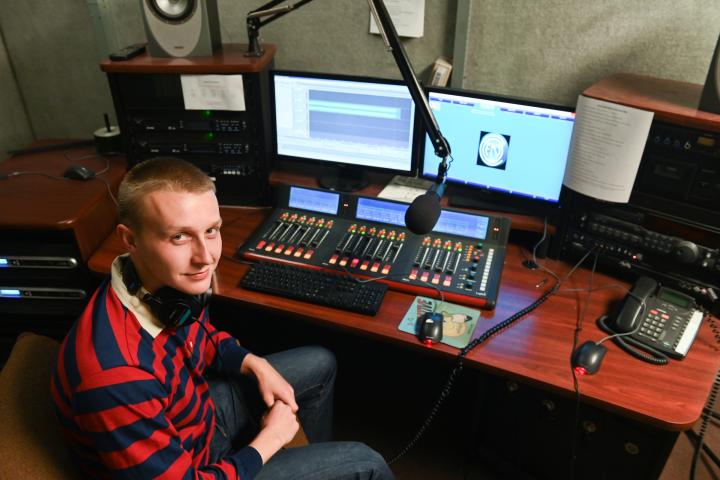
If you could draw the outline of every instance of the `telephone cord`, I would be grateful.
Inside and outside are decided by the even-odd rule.
[[[525,315],[538,307],[547,300],[550,296],[556,292],[560,284],[556,283],[552,288],[548,290],[540,297],[532,303],[486,331],[472,341],[465,347],[460,352],[457,357],[456,363],[440,393],[433,405],[430,412],[423,423],[412,438],[400,452],[387,462],[390,466],[405,455],[408,451],[412,449],[422,436],[435,418],[442,405],[450,393],[456,377],[463,370],[463,359],[470,351],[490,338],[510,326],[516,321]]]

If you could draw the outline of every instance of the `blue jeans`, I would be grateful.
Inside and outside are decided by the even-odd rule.
[[[335,479],[360,480],[385,480],[395,478],[382,456],[362,443],[354,442],[331,442],[333,389],[336,373],[336,362],[332,353],[322,347],[302,347],[265,356],[267,360],[293,387],[299,408],[298,417],[311,445],[299,448],[282,449],[265,464],[257,477],[258,480],[302,479],[325,480]],[[217,379],[209,381],[210,392],[216,407],[216,425],[210,448],[210,459],[212,463],[248,443],[258,434],[260,418],[266,409],[253,378],[240,376],[231,380]]]

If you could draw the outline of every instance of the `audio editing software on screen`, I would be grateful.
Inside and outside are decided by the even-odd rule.
[[[277,141],[277,151],[279,155],[362,166],[382,168],[408,172],[412,168],[414,105],[406,87],[395,82],[363,82],[329,77],[323,78],[278,74],[274,76],[275,109]]]

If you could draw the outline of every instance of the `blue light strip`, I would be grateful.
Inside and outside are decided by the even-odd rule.
[[[13,298],[22,296],[20,289],[0,289],[0,297],[9,297]]]

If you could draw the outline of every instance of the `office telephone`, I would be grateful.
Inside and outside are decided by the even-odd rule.
[[[666,364],[668,356],[679,360],[685,357],[697,334],[705,313],[698,308],[693,298],[675,290],[661,286],[651,277],[640,277],[623,301],[615,315],[609,318],[605,316],[598,318],[598,325],[605,331],[612,334],[613,341],[626,351],[637,358],[656,364]],[[639,351],[645,351],[649,356]]]

